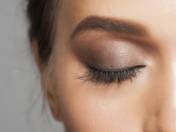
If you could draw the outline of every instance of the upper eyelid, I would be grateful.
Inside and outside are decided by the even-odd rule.
[[[144,51],[143,53],[146,53],[151,56],[157,56],[161,53],[160,52],[157,46],[158,44],[158,42],[153,39],[149,38],[141,37],[132,36],[125,34],[121,34],[110,32],[106,32],[98,30],[93,31],[93,33],[90,29],[91,32],[87,31],[82,34],[78,37],[73,40],[70,41],[71,45],[71,47],[74,49],[78,49],[81,45],[81,47],[84,46],[84,43],[95,43],[92,41],[96,40],[98,44],[98,40],[101,40],[101,38],[106,36],[108,38],[105,38],[110,40],[112,38],[113,41],[122,41],[130,43],[133,45],[138,47]],[[97,37],[99,35],[99,39],[95,39],[94,36],[96,36]],[[97,35],[97,32],[101,33],[99,34]],[[107,33],[105,34],[100,34],[102,33]],[[90,37],[89,34],[92,34]]]

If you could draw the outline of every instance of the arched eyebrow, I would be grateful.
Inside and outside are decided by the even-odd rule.
[[[80,32],[90,30],[102,30],[108,32],[116,32],[120,34],[131,35],[129,36],[140,37],[148,37],[149,35],[146,28],[142,25],[137,23],[126,20],[117,19],[115,18],[111,18],[96,16],[90,16],[88,17],[87,17],[80,22],[73,31],[71,35],[71,37],[72,39],[76,37]]]

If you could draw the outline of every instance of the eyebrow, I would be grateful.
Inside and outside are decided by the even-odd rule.
[[[133,22],[126,20],[117,19],[113,18],[109,18],[97,16],[90,16],[88,17],[87,17],[80,22],[73,31],[71,35],[71,37],[72,39],[76,37],[80,32],[88,30],[101,30],[109,32],[115,32],[119,33],[133,36],[138,37],[144,37],[148,36],[148,33],[146,29],[143,25]]]

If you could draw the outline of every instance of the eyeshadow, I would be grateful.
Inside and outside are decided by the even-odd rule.
[[[145,54],[142,49],[132,42],[128,40],[119,39],[118,37],[114,37],[114,35],[105,32],[97,31],[87,31],[90,33],[84,33],[79,37],[72,42],[72,45],[73,51],[80,60],[86,64],[93,66],[97,68],[106,69],[117,69],[131,66],[143,64],[144,62]]]

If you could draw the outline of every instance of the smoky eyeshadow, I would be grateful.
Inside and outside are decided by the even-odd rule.
[[[144,65],[145,55],[143,51],[135,44],[134,44],[128,40],[120,39],[118,37],[114,37],[114,35],[108,33],[102,32],[89,31],[89,32],[82,33],[79,37],[72,41],[71,45],[74,53],[80,61],[87,65],[100,69],[113,70],[139,65]]]

